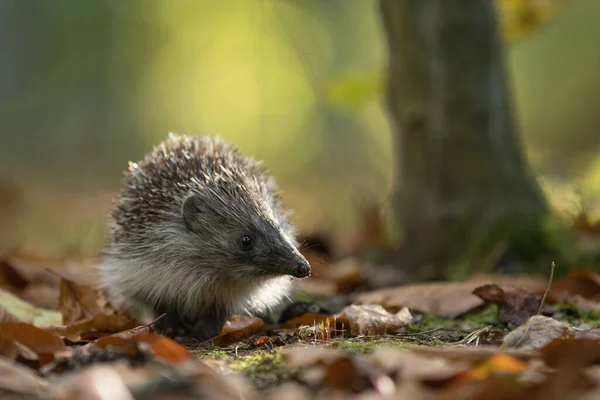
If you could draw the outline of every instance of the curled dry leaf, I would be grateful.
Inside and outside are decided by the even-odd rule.
[[[499,322],[520,325],[526,321],[532,316],[537,314],[541,303],[541,298],[535,294],[527,290],[517,287],[503,286],[492,284],[478,287],[472,292],[485,301],[499,306]]]
[[[105,314],[99,303],[105,303],[105,301],[101,296],[100,292],[94,289],[92,285],[88,284],[80,284],[70,280],[62,278],[60,282],[59,305],[61,311],[63,315],[65,325],[70,325],[76,322]]]
[[[504,347],[526,350],[532,350],[539,349],[548,343],[556,339],[561,338],[574,333],[574,329],[569,324],[544,316],[533,316],[524,324],[520,326],[505,336],[503,340]]]
[[[342,310],[338,318],[342,322],[346,325],[346,330],[349,330],[351,336],[364,335],[368,334],[373,335],[394,333],[407,324],[411,322],[412,316],[408,309],[404,308],[394,314],[390,313],[379,305],[366,304],[364,305],[351,305]]]
[[[250,316],[237,316],[233,316],[229,318],[219,335],[210,340],[215,346],[226,346],[244,339],[253,335],[259,332],[263,329],[265,324],[263,320],[259,318]]]

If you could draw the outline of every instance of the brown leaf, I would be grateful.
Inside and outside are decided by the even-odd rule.
[[[388,312],[379,305],[367,304],[365,305],[352,305],[348,306],[341,311],[339,318],[349,330],[351,336],[366,335],[381,335],[391,333],[395,333],[407,324],[411,322],[412,316],[408,309],[404,308],[393,314]]]
[[[326,366],[323,378],[323,383],[338,390],[359,393],[370,386],[369,380],[360,371],[353,358],[348,356],[344,357],[341,357],[334,360]]]
[[[130,329],[119,332],[109,336],[110,337],[117,337],[125,339],[130,339],[137,335],[151,333],[151,329],[149,325],[141,325]]]
[[[79,284],[67,279],[62,278],[60,282],[59,305],[61,311],[63,315],[63,320],[65,325],[70,325],[81,320],[91,318],[100,315],[104,315],[103,311],[98,304],[98,292],[89,284]]]
[[[139,343],[133,340],[129,340],[115,336],[106,336],[90,344],[92,347],[104,349],[111,348],[117,349],[121,351],[129,357],[134,359],[140,352]]]
[[[226,323],[219,335],[211,340],[214,345],[222,347],[239,341],[251,336],[256,333],[261,331],[264,327],[265,324],[263,320],[259,318],[250,316],[232,316]]]
[[[166,337],[150,333],[146,333],[144,334],[136,335],[130,340],[140,343],[146,343],[150,345],[156,357],[161,358],[175,364],[194,358],[183,346]]]
[[[55,353],[66,350],[66,348],[62,340],[56,335],[52,333],[36,327],[30,324],[18,322],[8,322],[0,324],[0,340],[7,341],[12,341],[13,343],[22,345],[34,352],[39,358],[40,365],[43,365],[53,360]]]
[[[475,289],[473,293],[485,301],[499,306],[499,322],[520,325],[526,321],[532,316],[537,314],[541,303],[541,298],[535,294],[527,290],[518,287],[502,286],[494,284],[481,286]]]
[[[117,315],[98,315],[92,318],[80,321],[69,326],[51,327],[46,329],[62,337],[68,338],[72,342],[95,340],[102,337],[132,329],[139,325],[136,321],[132,320],[125,316]]]
[[[530,289],[535,293],[544,292],[548,282],[541,278],[533,278],[529,276],[485,276],[477,275],[464,282],[438,282],[411,284],[392,288],[386,288],[360,294],[355,303],[360,304],[379,304],[391,312],[397,312],[405,306],[413,312],[438,315],[451,318],[472,310],[484,304],[483,300],[473,294],[473,289],[486,284],[512,285]]]
[[[579,339],[569,337],[555,340],[549,343],[540,349],[543,358],[547,365],[552,368],[572,369],[586,367],[600,363],[600,341],[593,339]]]
[[[593,271],[589,270],[577,270],[571,272],[565,277],[554,284],[552,286],[548,296],[549,302],[569,301],[578,296],[588,299],[593,298],[600,295],[600,275]]]

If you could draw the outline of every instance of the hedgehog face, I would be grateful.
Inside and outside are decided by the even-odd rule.
[[[210,261],[212,267],[219,268],[222,272],[238,278],[289,275],[299,278],[304,278],[310,275],[310,266],[306,259],[301,255],[287,234],[283,231],[264,198],[250,187],[237,185],[232,188],[222,184],[217,187],[207,188],[186,198],[182,207],[182,221],[187,232],[193,234],[191,241],[203,258]]]

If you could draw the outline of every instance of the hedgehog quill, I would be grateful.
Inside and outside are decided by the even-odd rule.
[[[268,319],[271,313],[287,303],[296,278],[304,278],[310,275],[310,265],[298,250],[293,227],[284,208],[275,183],[258,161],[243,155],[234,147],[217,137],[180,135],[170,134],[168,139],[159,144],[139,162],[130,164],[125,174],[123,191],[116,197],[110,225],[110,242],[103,261],[98,267],[101,282],[117,300],[122,301],[139,315],[149,311],[155,316],[166,314],[157,324],[156,330],[170,336],[189,336],[202,341],[218,335],[228,317],[234,314],[250,314]]]

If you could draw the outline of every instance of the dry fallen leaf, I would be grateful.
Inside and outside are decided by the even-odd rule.
[[[598,364],[600,363],[600,341],[593,339],[580,339],[568,337],[555,340],[542,347],[540,351],[546,364],[552,368],[580,368]]]
[[[493,285],[486,285],[476,288],[473,293],[485,301],[499,306],[499,314],[498,318],[500,322],[520,325],[526,321],[532,316],[537,314],[541,303],[541,298],[535,294],[527,290],[517,287]]]
[[[259,318],[250,316],[241,316],[237,315],[229,318],[219,335],[210,340],[215,346],[226,346],[232,343],[234,343],[249,337],[263,329],[265,324],[263,320]]]
[[[524,324],[507,334],[503,339],[503,344],[505,347],[526,350],[530,350],[539,349],[546,344],[554,340],[574,333],[574,329],[569,324],[544,316],[533,316]]]
[[[391,333],[395,333],[407,324],[411,322],[412,316],[408,309],[404,308],[394,314],[388,312],[379,305],[368,304],[364,305],[352,305],[348,306],[342,310],[338,317],[339,321],[344,323],[347,331],[349,330],[351,336],[366,335],[379,335]]]
[[[182,346],[169,338],[155,334],[149,333],[137,335],[130,339],[135,342],[149,344],[156,357],[160,358],[174,364],[176,364],[193,358],[193,356]]]
[[[349,356],[345,356],[336,359],[326,366],[323,377],[323,383],[335,389],[343,391],[359,393],[371,385],[367,376],[365,376],[357,364],[358,361]]]
[[[18,345],[24,346],[36,354],[39,360],[40,365],[46,364],[54,359],[54,354],[65,350],[66,348],[62,340],[56,335],[27,323],[17,322],[7,322],[0,324],[0,340],[12,342]]]
[[[458,380],[458,381],[463,382],[474,380],[483,380],[488,378],[493,375],[502,374],[517,374],[521,373],[527,369],[527,363],[513,357],[504,353],[500,353],[493,356],[489,359],[481,363],[473,368],[462,373]]]
[[[594,271],[588,270],[577,270],[571,272],[565,277],[552,285],[548,298],[549,302],[569,301],[578,296],[586,299],[595,298],[596,300],[600,300],[600,275]]]
[[[65,326],[80,321],[95,317],[99,315],[105,315],[98,303],[99,298],[98,293],[91,284],[80,284],[64,278],[60,282],[59,306],[63,316]]]
[[[397,287],[380,289],[374,291],[362,293],[357,297],[356,304],[379,304],[390,311],[397,311],[404,307],[416,312],[431,314],[452,318],[472,310],[484,304],[483,300],[473,294],[473,289],[488,284],[494,284],[522,287],[538,294],[543,293],[548,284],[544,278],[527,276],[485,275],[477,274],[464,282],[436,282],[411,284]]]
[[[119,315],[98,315],[90,319],[80,321],[69,326],[57,326],[46,328],[60,336],[64,337],[73,342],[95,340],[102,337],[132,329],[140,326],[136,321],[132,320],[125,316]]]

